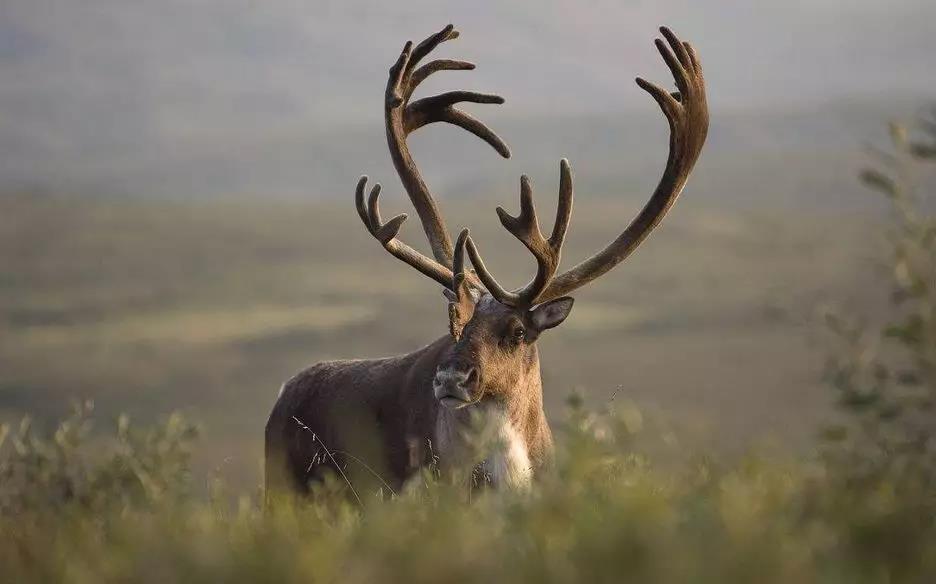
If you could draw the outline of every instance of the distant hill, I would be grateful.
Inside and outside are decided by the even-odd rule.
[[[79,173],[67,165],[38,160],[33,167],[6,168],[0,176],[5,191],[39,190],[60,193],[100,193],[131,196],[199,197],[204,196],[262,196],[314,198],[350,197],[357,177],[366,173],[386,186],[388,205],[403,194],[388,157],[381,122],[349,126],[342,124],[274,129],[239,143],[206,146],[198,151],[185,150],[159,158],[130,153],[93,173]],[[513,202],[520,173],[531,174],[543,197],[555,192],[558,158],[569,157],[576,173],[578,193],[589,196],[633,195],[637,199],[648,195],[666,158],[666,124],[650,99],[639,111],[569,116],[508,116],[480,107],[474,111],[500,133],[512,148],[513,158],[506,162],[480,141],[458,129],[441,125],[424,129],[411,137],[411,146],[423,172],[440,197],[492,196]],[[855,197],[855,172],[865,158],[867,143],[886,144],[888,119],[910,117],[924,102],[907,99],[883,101],[834,101],[816,107],[785,111],[714,111],[708,143],[690,188],[693,198],[736,204],[777,206],[865,204],[867,197]]]

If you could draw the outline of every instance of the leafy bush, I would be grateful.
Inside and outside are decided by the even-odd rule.
[[[936,215],[931,211],[936,198],[924,188],[920,176],[936,162],[936,112],[935,108],[910,128],[896,123],[891,125],[891,151],[876,151],[877,167],[865,169],[860,176],[864,183],[887,198],[891,205],[894,224],[888,234],[892,288],[890,321],[877,330],[855,321],[836,316],[829,316],[830,329],[837,335],[841,349],[828,363],[828,379],[838,391],[841,405],[851,416],[853,423],[828,435],[844,444],[829,451],[853,480],[876,480],[877,475],[901,476],[911,483],[922,482],[912,488],[931,489],[936,482],[936,318]]]
[[[185,496],[189,482],[189,460],[190,446],[197,429],[177,414],[170,416],[165,424],[142,430],[132,427],[126,415],[118,418],[115,439],[103,445],[98,441],[89,442],[93,402],[87,401],[73,405],[72,415],[62,422],[49,438],[36,432],[29,417],[23,419],[15,433],[6,426],[0,426],[0,449],[9,441],[9,447],[0,460],[0,516],[16,516],[25,512],[59,513],[68,510],[78,509],[93,512],[109,509],[152,507],[166,500]],[[102,446],[110,449],[106,452],[101,450]]]

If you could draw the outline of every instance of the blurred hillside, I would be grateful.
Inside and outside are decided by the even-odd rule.
[[[102,165],[92,160],[102,154],[93,148],[71,151],[62,156],[15,149],[0,163],[0,179],[5,191],[84,195],[244,198],[248,196],[346,200],[361,173],[383,183],[395,197],[402,193],[387,153],[382,120],[367,122],[319,122],[270,129],[223,143],[203,143],[195,152],[186,147],[170,149],[156,158],[129,148]],[[439,197],[514,199],[520,173],[530,174],[538,182],[555,180],[559,158],[568,157],[576,173],[576,191],[590,197],[649,194],[666,158],[667,127],[655,104],[634,85],[625,112],[572,115],[518,115],[509,105],[470,108],[502,135],[512,149],[512,159],[505,161],[474,137],[446,125],[426,127],[409,140],[421,169]],[[859,209],[874,199],[855,196],[854,170],[864,159],[864,144],[879,142],[886,132],[881,120],[913,115],[922,103],[912,99],[835,101],[798,109],[752,109],[715,113],[703,158],[693,178],[694,197],[721,205],[741,205],[748,208],[804,207]]]
[[[378,356],[413,350],[446,333],[445,305],[437,286],[387,255],[361,228],[349,197],[339,202],[239,199],[196,201],[24,195],[0,197],[0,409],[5,420],[33,412],[41,423],[60,417],[70,398],[94,398],[104,416],[124,411],[141,420],[182,408],[207,425],[198,467],[222,467],[225,474],[253,485],[258,478],[263,424],[281,383],[304,366],[326,358]],[[627,263],[581,292],[570,320],[541,340],[547,405],[552,414],[575,387],[596,405],[611,399],[629,400],[672,423],[677,437],[732,453],[772,437],[792,449],[808,444],[819,422],[828,418],[829,393],[819,380],[825,352],[813,345],[813,311],[831,298],[866,307],[882,302],[873,264],[880,242],[866,215],[820,212],[813,214],[719,208],[691,188],[660,230]],[[505,282],[518,285],[529,276],[530,259],[494,219],[494,200],[445,203],[451,225],[469,225]],[[569,266],[616,235],[642,202],[642,195],[619,200],[580,194],[564,259]],[[540,206],[547,221],[558,178],[539,182]],[[403,227],[407,240],[419,245],[417,225]],[[515,194],[496,202],[515,206]],[[387,212],[403,205],[386,201]]]

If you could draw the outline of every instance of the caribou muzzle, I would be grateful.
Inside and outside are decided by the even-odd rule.
[[[433,382],[434,397],[445,407],[451,409],[458,409],[476,403],[481,398],[480,383],[480,374],[478,368],[473,366],[467,367],[440,366],[437,370]]]

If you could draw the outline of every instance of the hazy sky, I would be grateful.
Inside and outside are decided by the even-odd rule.
[[[799,107],[842,97],[936,95],[936,0],[642,1],[593,1],[491,2],[307,0],[1,0],[0,17],[0,184],[41,184],[43,177],[58,177],[54,184],[96,185],[152,167],[151,181],[175,168],[165,161],[209,156],[236,167],[244,164],[243,152],[262,152],[267,144],[273,149],[350,121],[379,125],[386,72],[406,38],[417,40],[453,21],[463,34],[441,53],[478,62],[478,71],[438,75],[432,88],[471,88],[502,93],[508,100],[502,115],[618,111],[645,99],[632,85],[636,74],[667,82],[668,75],[651,45],[657,25],[665,23],[696,45],[705,66],[714,110]],[[225,180],[221,163],[199,181]]]

